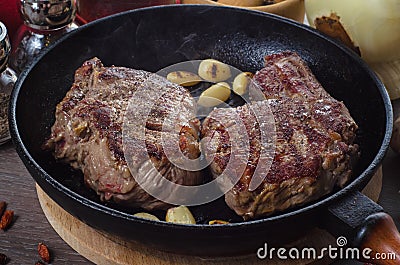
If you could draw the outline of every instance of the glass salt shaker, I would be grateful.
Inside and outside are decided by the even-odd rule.
[[[24,24],[19,29],[13,43],[15,49],[12,53],[10,60],[10,66],[19,73],[23,71],[27,65],[31,63],[44,48],[48,46],[64,34],[69,32],[77,27],[77,25],[73,23],[76,13],[76,0],[20,0],[20,11]]]
[[[8,109],[10,98],[11,93],[15,83],[17,80],[17,75],[13,70],[8,67],[8,60],[11,48],[9,39],[5,25],[0,21],[0,145],[8,141],[10,137],[8,122]]]

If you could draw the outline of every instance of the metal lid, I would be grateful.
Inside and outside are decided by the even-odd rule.
[[[20,0],[20,9],[22,18],[25,24],[30,27],[39,30],[52,30],[61,28],[73,22],[75,18],[76,12],[76,0]]]
[[[0,23],[0,70],[2,70],[7,64],[8,60],[8,56],[10,52],[11,48],[10,42],[9,39],[5,25],[1,22]]]

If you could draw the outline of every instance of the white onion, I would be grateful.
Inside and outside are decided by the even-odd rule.
[[[305,0],[307,18],[312,26],[315,17],[328,16],[333,13],[339,16],[343,26],[357,47],[359,46],[362,58],[369,62],[376,62],[389,61],[400,58],[400,0]]]
[[[393,82],[399,80],[399,75],[394,75],[385,72],[390,68],[392,73],[400,71],[400,0],[305,0],[306,15],[310,25],[315,27],[314,23],[315,19],[324,16],[328,17],[333,13],[340,17],[340,21],[355,46],[360,48],[361,57],[381,76],[385,76],[382,80],[386,86],[392,99],[400,97],[400,83]]]

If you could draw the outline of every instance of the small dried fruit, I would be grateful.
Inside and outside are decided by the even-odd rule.
[[[14,215],[14,211],[10,210],[6,210],[1,218],[0,223],[0,229],[2,230],[6,230],[12,222]]]
[[[2,201],[0,201],[0,218],[2,216],[6,208],[6,204],[7,206],[6,202]]]
[[[43,243],[39,243],[38,246],[38,252],[40,257],[44,262],[49,263],[50,261],[50,254],[47,246]]]
[[[4,254],[0,253],[0,265],[5,265],[7,263],[8,259],[8,257]]]

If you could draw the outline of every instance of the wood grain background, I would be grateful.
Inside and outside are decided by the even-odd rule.
[[[39,257],[37,253],[37,245],[40,241],[46,243],[51,250],[54,257],[52,264],[92,264],[77,253],[62,240],[49,224],[43,213],[38,201],[34,181],[23,165],[16,153],[13,144],[9,143],[4,146],[0,146],[0,200],[8,201],[8,209],[15,210],[15,215],[14,222],[8,231],[0,231],[0,253],[6,254],[11,259],[8,264],[23,265],[35,264]]]

